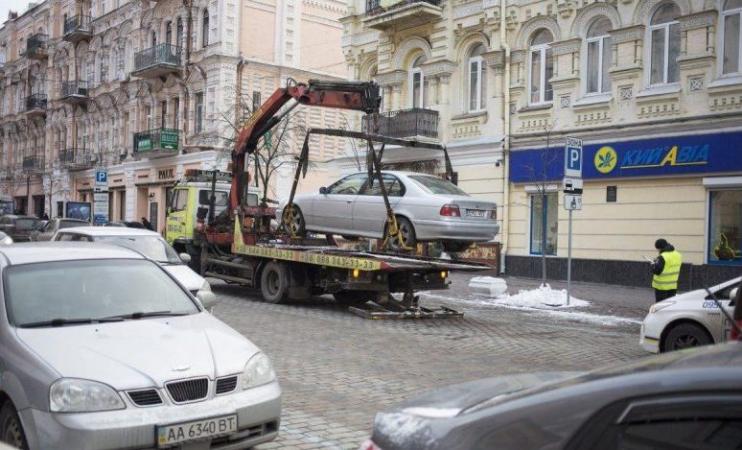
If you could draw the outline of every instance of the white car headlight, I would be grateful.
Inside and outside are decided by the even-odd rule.
[[[266,384],[273,381],[276,377],[276,376],[269,358],[264,353],[256,353],[247,363],[243,371],[241,383],[243,391],[244,390],[252,388]]]
[[[653,304],[650,308],[649,311],[650,314],[653,314],[675,304],[677,302],[673,301],[666,300],[658,303]]]
[[[63,378],[54,382],[50,389],[50,410],[53,412],[83,412],[104,411],[120,409],[124,409],[125,405],[118,393],[111,387],[102,383],[83,379]]]

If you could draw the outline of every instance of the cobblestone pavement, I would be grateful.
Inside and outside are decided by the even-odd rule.
[[[427,389],[478,378],[521,372],[573,370],[578,371],[637,358],[645,354],[638,346],[638,323],[618,323],[611,326],[570,320],[540,313],[494,307],[470,306],[424,296],[421,301],[428,306],[446,303],[465,312],[464,319],[425,321],[370,321],[353,315],[324,297],[296,304],[275,305],[258,302],[259,293],[246,289],[214,283],[214,289],[221,301],[214,312],[217,316],[247,336],[272,358],[284,392],[284,410],[279,438],[274,442],[259,446],[257,450],[278,449],[355,449],[369,434],[375,413]],[[451,291],[441,293],[447,298],[454,299],[463,292],[464,279],[455,282]]]

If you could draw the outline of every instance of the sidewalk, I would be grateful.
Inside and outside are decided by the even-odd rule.
[[[580,282],[572,282],[572,288],[571,297],[589,301],[591,305],[581,310],[592,313],[630,318],[640,320],[644,318],[649,308],[654,302],[654,291],[650,288],[640,288]],[[539,288],[541,279],[535,279],[503,276],[508,285],[508,292],[516,295],[519,291]],[[479,275],[460,273],[453,273],[450,278],[452,282],[449,293],[459,296],[469,296],[468,282],[471,277]],[[548,280],[547,283],[554,289],[566,289],[566,282],[559,280]]]

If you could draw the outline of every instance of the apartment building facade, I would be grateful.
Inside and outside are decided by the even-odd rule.
[[[226,169],[235,130],[261,101],[291,78],[301,81],[313,78],[336,78],[345,70],[339,45],[342,31],[336,19],[345,13],[345,4],[336,1],[252,0],[185,1],[173,0],[142,2],[119,0],[44,0],[20,15],[12,13],[0,30],[0,173],[2,194],[14,198],[17,210],[31,214],[63,215],[68,201],[92,202],[95,169],[105,168],[108,173],[110,220],[138,220],[145,216],[160,232],[163,228],[169,190],[188,169]],[[331,127],[343,118],[315,109],[296,116],[293,120]],[[317,158],[331,157],[343,147],[331,140],[316,148]]]
[[[664,236],[683,253],[688,264],[681,281],[686,287],[737,274],[742,258],[742,79],[740,22],[742,2],[736,0],[426,0],[350,0],[343,41],[351,76],[358,79],[376,79],[384,88],[384,107],[388,116],[417,117],[400,134],[420,137],[419,123],[437,123],[425,134],[447,145],[462,186],[474,195],[496,200],[501,206],[503,269],[510,274],[539,275],[541,254],[546,253],[551,276],[562,277],[566,274],[567,215],[559,189],[563,173],[563,148],[567,136],[584,140],[584,209],[575,213],[573,245],[577,276],[582,280],[644,285],[649,275],[644,256],[654,255],[653,241]]]

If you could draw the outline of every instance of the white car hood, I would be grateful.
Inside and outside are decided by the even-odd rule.
[[[162,267],[182,284],[187,290],[195,292],[200,289],[205,279],[199,275],[186,265],[184,264],[176,264],[174,265],[163,265]]]
[[[241,372],[249,358],[258,351],[257,347],[241,335],[208,313],[204,312],[187,316],[154,318],[88,325],[42,328],[17,328],[18,338],[63,377],[83,378],[103,382],[119,390],[162,386],[165,381],[206,375],[212,378]]]

